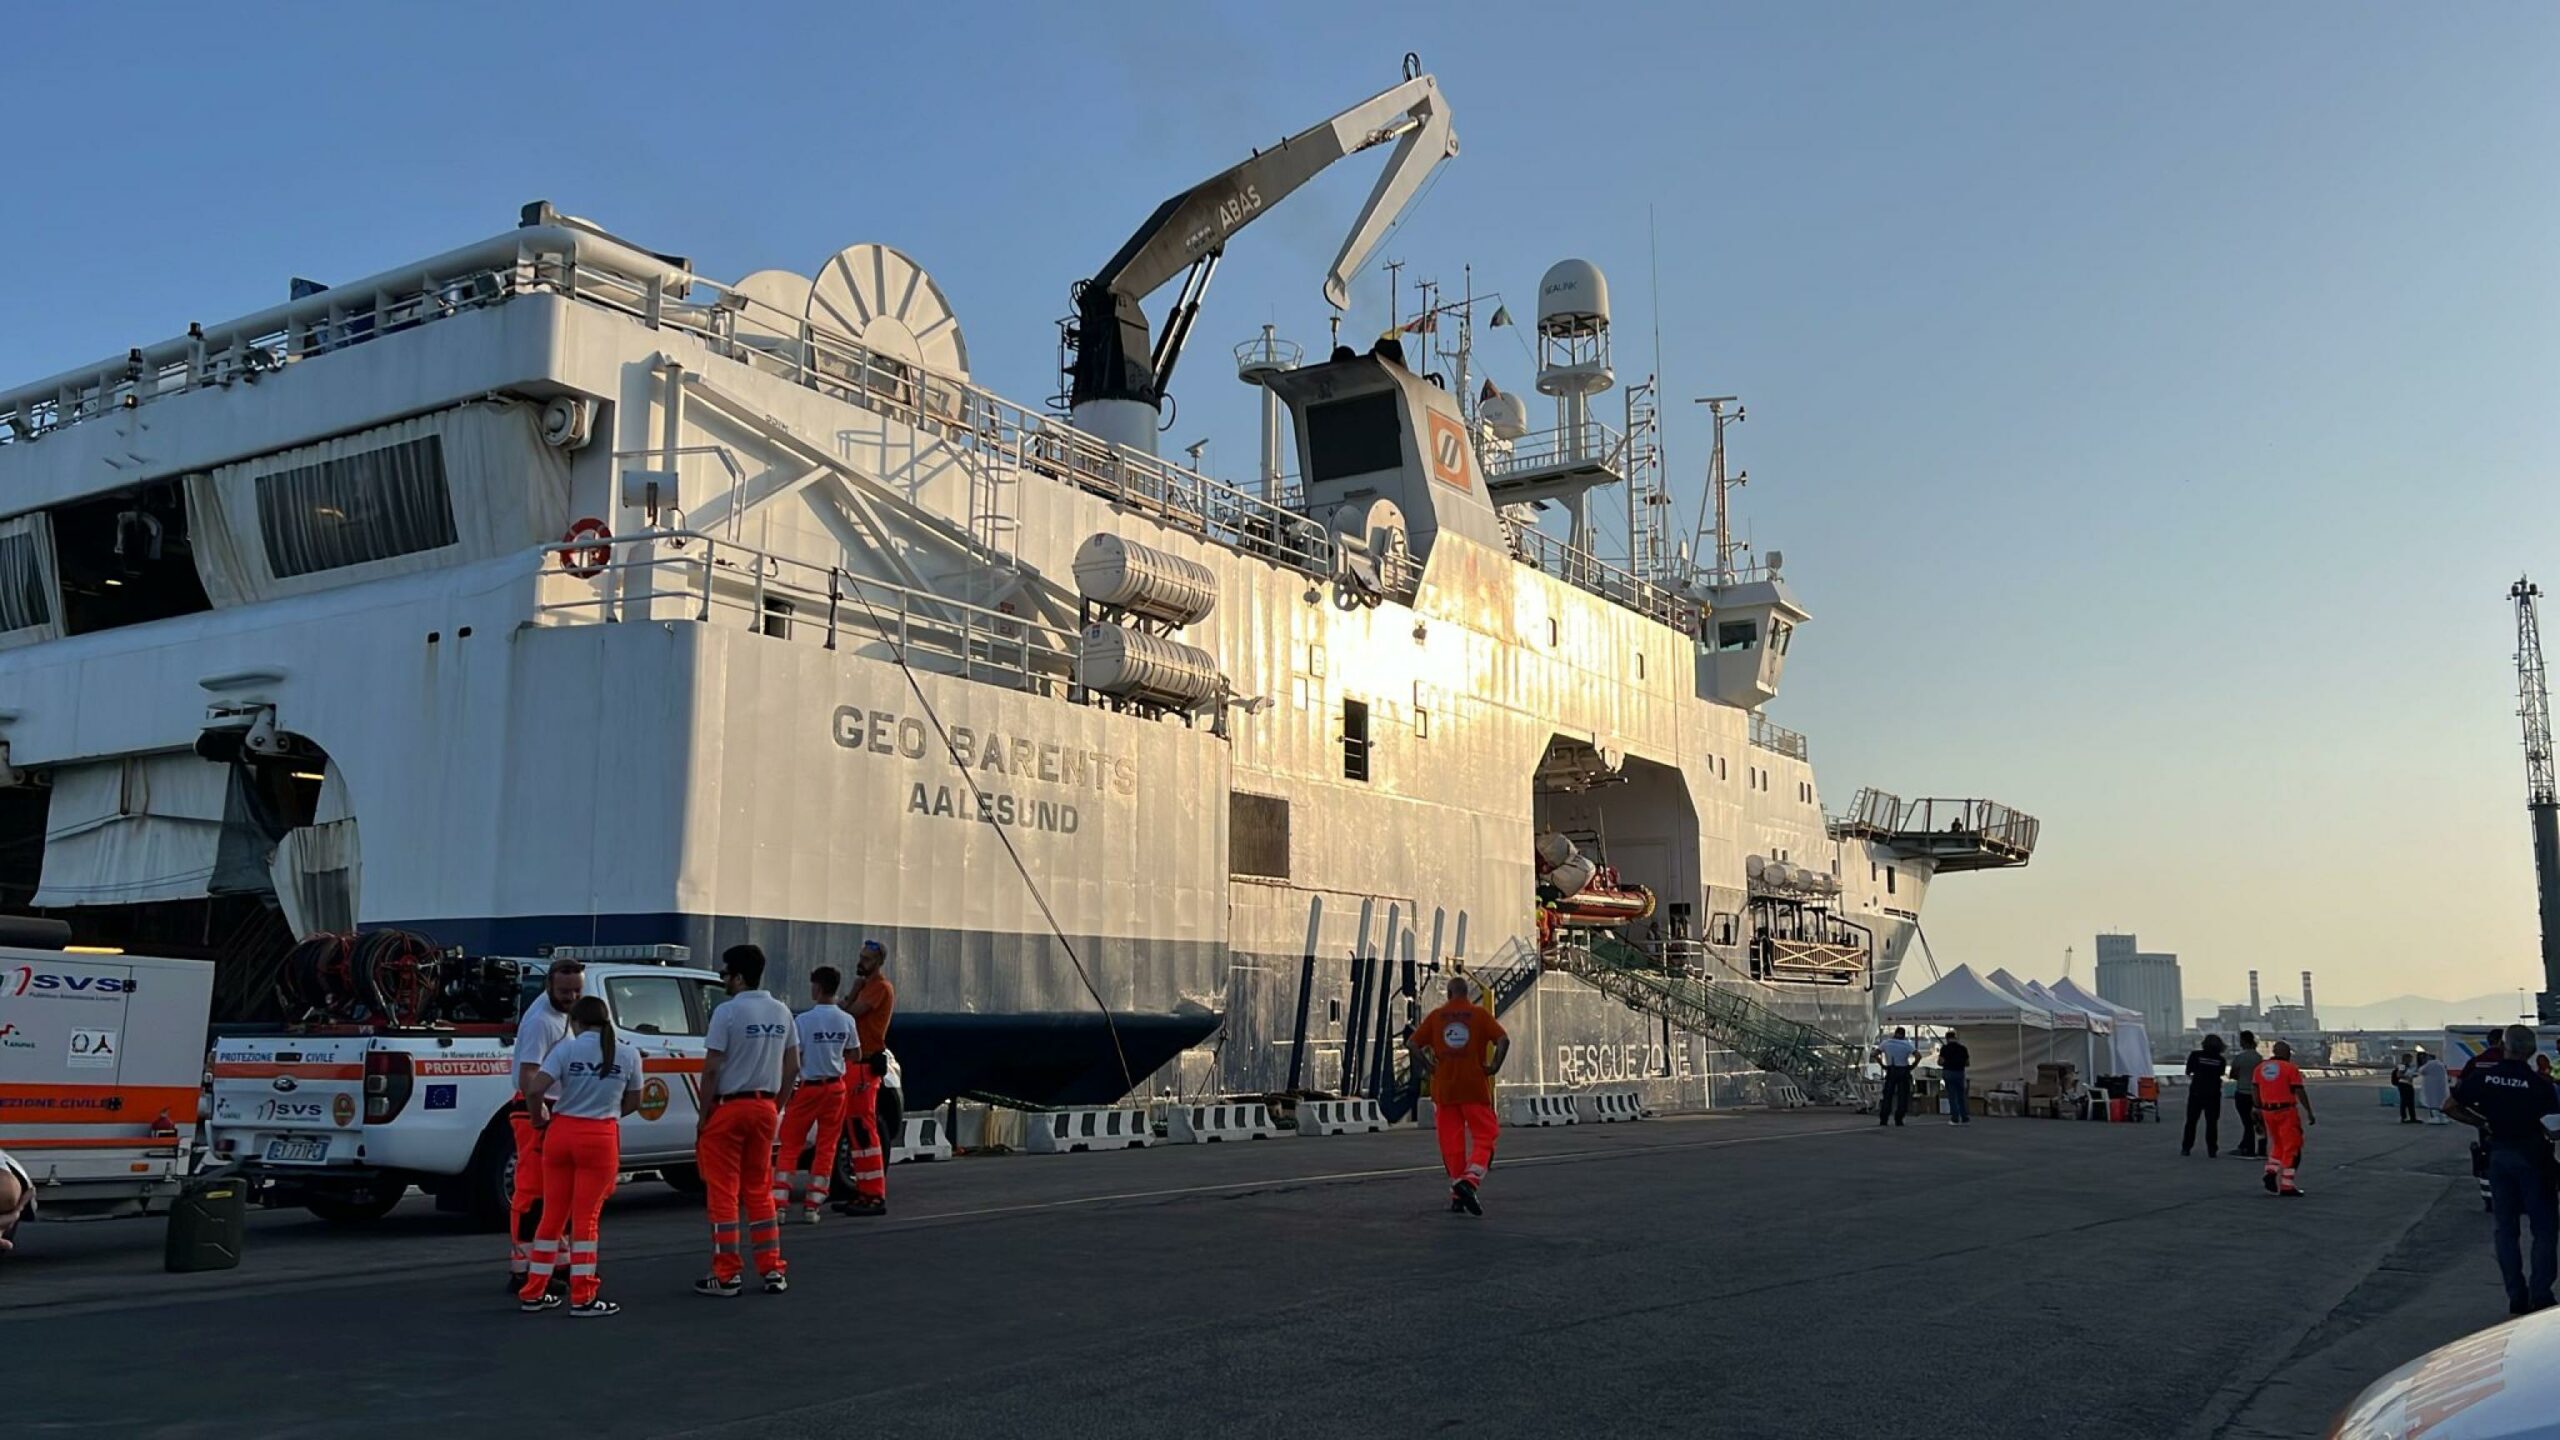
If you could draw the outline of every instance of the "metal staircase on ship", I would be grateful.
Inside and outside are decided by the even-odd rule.
[[[1819,1028],[1785,1016],[1735,986],[1719,985],[1683,971],[1666,968],[1652,956],[1602,931],[1563,931],[1545,958],[1545,967],[1573,975],[1625,1004],[1729,1048],[1758,1069],[1790,1078],[1817,1104],[1860,1104],[1872,1101],[1872,1088],[1856,1045]]]

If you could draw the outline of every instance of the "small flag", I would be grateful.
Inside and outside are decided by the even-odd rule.
[[[1505,327],[1510,326],[1514,323],[1506,306],[1498,305],[1496,311],[1489,323],[1489,327]]]
[[[1494,383],[1488,378],[1484,383],[1479,397],[1480,403],[1487,402],[1495,398],[1499,392]]]
[[[1428,311],[1399,327],[1401,333],[1413,334],[1432,333],[1436,332],[1436,320],[1438,311]]]

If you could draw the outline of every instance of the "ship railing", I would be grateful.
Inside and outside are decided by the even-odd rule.
[[[1834,825],[1835,834],[1855,834],[1882,838],[1944,835],[1974,841],[1996,849],[2024,855],[2033,851],[2040,831],[2040,821],[2001,802],[1982,799],[1930,797],[1910,800],[1880,790],[1860,789],[1845,814]]]
[[[659,284],[606,272],[572,277],[571,294],[632,314],[654,327],[686,331],[733,358],[941,439],[978,461],[1070,483],[1169,526],[1322,578],[1332,578],[1335,566],[1331,536],[1322,523],[1203,474],[1103,440],[1045,413],[1032,411],[962,379],[881,354],[851,337],[714,281],[692,276],[691,289],[712,295],[712,302],[670,303]]]
[[[1529,524],[1521,524],[1513,535],[1515,555],[1528,565],[1580,589],[1694,635],[1700,622],[1696,605],[1680,595],[1599,559],[1591,553]]]
[[[1801,733],[1775,723],[1756,711],[1750,715],[1749,740],[1754,745],[1799,761],[1808,760],[1809,749],[1806,737]]]
[[[314,294],[95,365],[0,394],[0,443],[23,443],[75,423],[201,388],[255,382],[290,365],[534,292],[557,293],[629,314],[650,327],[692,333],[723,354],[937,436],[984,462],[1031,471],[1083,488],[1172,526],[1325,579],[1335,574],[1331,537],[1323,524],[1201,474],[1105,441],[952,376],[883,356],[842,333],[594,233],[556,225],[529,226],[399,270]]]
[[[1583,468],[1623,475],[1627,461],[1627,443],[1624,436],[1598,419],[1518,435],[1499,449],[1481,448],[1478,459],[1489,483],[1520,475]]]
[[[1040,693],[1062,692],[1074,665],[1073,636],[1037,620],[852,572],[766,552],[706,533],[688,530],[655,530],[597,540],[546,545],[544,598],[536,609],[555,623],[650,621],[724,623],[778,639],[814,642],[831,651],[881,643],[918,668]]]

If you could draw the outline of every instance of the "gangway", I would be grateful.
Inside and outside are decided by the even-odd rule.
[[[1864,1104],[1874,1097],[1855,1043],[1786,1016],[1733,986],[1715,984],[1683,971],[1668,969],[1642,951],[1600,931],[1567,931],[1545,958],[1548,967],[1570,974],[1638,1010],[1726,1046],[1761,1070],[1791,1078],[1816,1104]]]

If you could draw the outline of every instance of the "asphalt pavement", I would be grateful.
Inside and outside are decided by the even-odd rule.
[[[415,1199],[369,1231],[335,1230],[295,1211],[258,1214],[242,1267],[205,1276],[161,1274],[156,1222],[34,1226],[0,1269],[0,1406],[18,1435],[385,1437],[458,1433],[757,1436],[1264,1435],[1350,1434],[2055,1437],[2313,1436],[2366,1381],[2414,1354],[2505,1317],[2458,1127],[2400,1127],[2362,1085],[2321,1086],[2300,1201],[2265,1194],[2253,1160],[2178,1156],[2175,1128],[1985,1119],[1961,1130],[1921,1116],[1899,1130],[1833,1112],[1749,1112],[1505,1133],[1481,1219],[1449,1214],[1432,1139],[1415,1131],[1086,1155],[979,1157],[892,1170],[890,1216],[786,1230],[792,1291],[712,1301],[688,1293],[708,1254],[700,1213],[662,1185],[635,1182],[607,1207],[601,1249],[606,1294],[627,1308],[607,1321],[519,1315],[500,1290],[505,1246]]]

